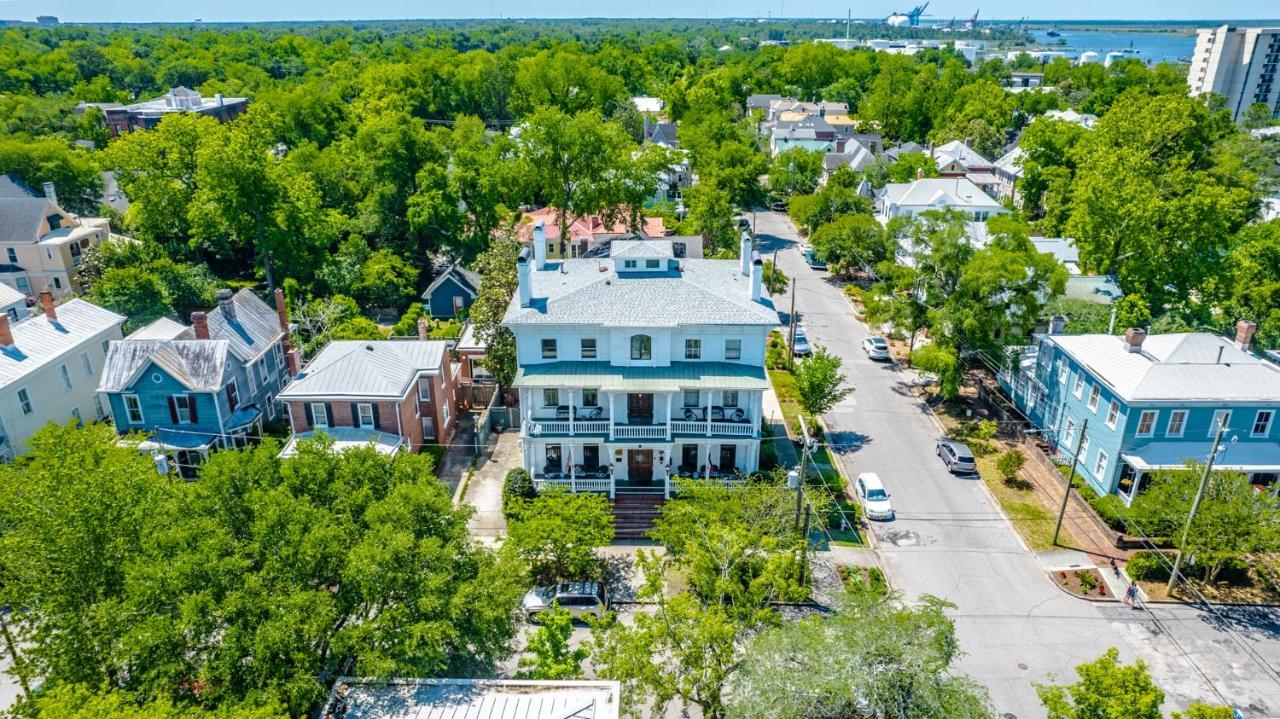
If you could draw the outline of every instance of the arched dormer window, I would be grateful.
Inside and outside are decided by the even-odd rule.
[[[638,334],[631,337],[631,360],[647,360],[651,359],[651,340],[650,336],[642,334]]]

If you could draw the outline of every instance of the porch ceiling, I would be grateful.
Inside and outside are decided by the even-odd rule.
[[[1185,468],[1187,461],[1204,462],[1213,446],[1211,441],[1199,442],[1159,442],[1121,453],[1122,458],[1137,470],[1142,471]],[[1228,470],[1248,472],[1280,472],[1280,445],[1267,441],[1243,441],[1232,444],[1224,443],[1214,464],[1214,470]]]
[[[514,387],[571,387],[594,388],[614,392],[634,391],[655,392],[697,389],[761,390],[769,386],[763,368],[727,362],[677,362],[665,367],[617,367],[602,362],[580,361],[564,361],[524,366],[520,369],[514,382]]]

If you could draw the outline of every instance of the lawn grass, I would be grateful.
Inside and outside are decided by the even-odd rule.
[[[794,376],[785,370],[771,369],[768,374],[783,415],[784,424],[789,432],[793,431],[797,417],[801,414],[801,409]]]
[[[1015,487],[1006,484],[996,468],[996,455],[976,458],[982,480],[996,498],[1003,510],[1032,550],[1055,549],[1052,539],[1056,522],[1056,507],[1048,507],[1032,489]],[[1077,546],[1064,525],[1059,537],[1059,546]]]

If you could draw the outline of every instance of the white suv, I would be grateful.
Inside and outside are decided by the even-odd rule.
[[[863,503],[864,511],[868,519],[886,521],[894,519],[895,513],[889,500],[889,496],[877,474],[873,473],[860,473],[857,478],[855,485],[858,498]]]

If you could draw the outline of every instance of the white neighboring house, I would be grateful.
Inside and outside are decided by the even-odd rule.
[[[520,393],[523,464],[539,487],[562,485],[576,491],[670,494],[672,475],[733,478],[758,470],[763,391],[769,386],[764,366],[767,335],[779,324],[778,314],[762,290],[763,266],[744,235],[740,261],[674,258],[668,242],[614,240],[610,258],[548,261],[540,243],[524,250],[517,262],[519,288],[502,322],[515,334],[519,369],[513,385]]]
[[[887,183],[875,199],[878,217],[883,224],[896,217],[913,217],[924,211],[954,209],[964,212],[973,222],[984,222],[992,216],[1009,213],[1008,209],[986,194],[967,178],[922,178],[909,183]]]
[[[31,315],[28,307],[25,294],[6,284],[0,283],[0,313],[7,315],[11,324]]]
[[[49,422],[64,423],[73,420],[89,422],[108,417],[107,403],[96,392],[109,341],[121,339],[124,317],[81,299],[73,299],[55,308],[51,293],[45,291],[40,295],[45,314],[11,325],[8,314],[0,314],[0,461],[9,461],[24,452],[31,436]]]

